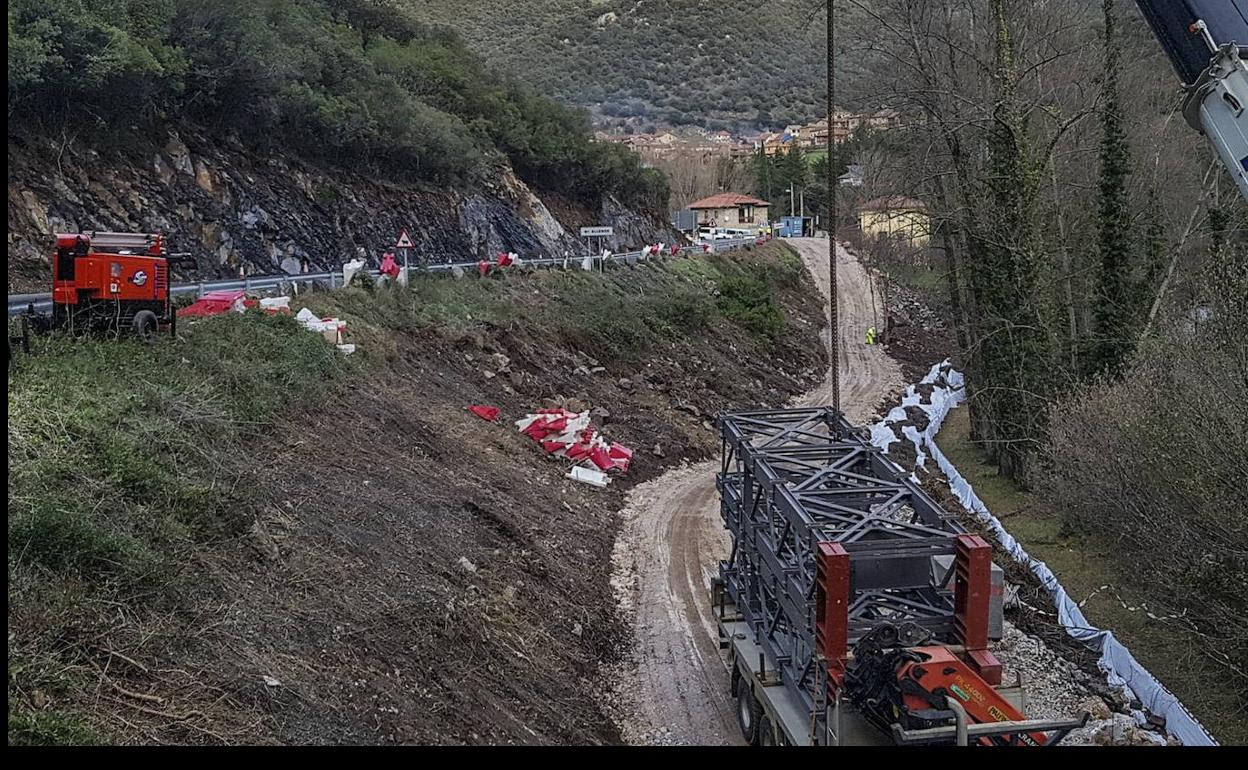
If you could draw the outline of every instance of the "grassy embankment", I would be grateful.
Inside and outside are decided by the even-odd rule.
[[[19,359],[9,372],[8,411],[9,743],[109,743],[109,728],[87,704],[98,690],[114,657],[108,639],[139,617],[184,611],[206,580],[201,555],[248,532],[254,518],[249,466],[262,461],[255,448],[273,425],[327,405],[366,370],[385,366],[398,331],[456,330],[492,323],[525,323],[605,361],[638,361],[662,341],[730,322],[765,340],[775,338],[786,325],[771,286],[797,286],[804,270],[792,250],[777,245],[734,254],[677,259],[599,273],[546,271],[487,279],[416,278],[409,292],[357,288],[299,298],[294,305],[345,318],[361,353],[346,358],[290,318],[232,314],[180,326],[180,338],[144,345],[131,340],[55,339],[37,341],[37,355]]]

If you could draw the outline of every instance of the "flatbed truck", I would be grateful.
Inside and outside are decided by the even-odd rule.
[[[1054,720],[1027,719],[1023,682],[1003,683],[1001,666],[989,649],[990,619],[995,599],[991,546],[966,530],[832,408],[818,407],[729,414],[719,417],[724,459],[717,481],[723,518],[732,538],[732,550],[712,582],[711,595],[726,672],[725,683],[734,701],[742,738],[751,745],[1053,745],[1088,721],[1089,714]]]

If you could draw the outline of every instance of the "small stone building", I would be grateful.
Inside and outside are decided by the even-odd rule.
[[[741,229],[756,229],[769,222],[769,203],[755,197],[737,193],[720,193],[691,203],[688,208],[696,212],[698,227],[711,227]]]

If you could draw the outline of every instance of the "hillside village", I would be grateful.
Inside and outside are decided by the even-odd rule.
[[[611,131],[600,130],[594,133],[598,139],[624,145],[648,160],[665,159],[687,154],[709,157],[749,158],[760,151],[769,156],[781,154],[796,146],[809,150],[818,150],[827,147],[828,121],[824,119],[802,124],[791,124],[779,129],[735,134],[727,130],[712,131],[698,126],[684,126],[646,133],[634,133],[629,129],[617,128]],[[838,109],[832,117],[833,145],[842,145],[863,130],[882,131],[904,127],[902,113],[892,109],[881,109],[873,112],[853,112]]]
[[[826,229],[818,214],[826,181],[826,161],[829,133],[827,119],[742,134],[690,125],[637,134],[630,129],[597,130],[594,138],[630,149],[642,159],[645,166],[662,170],[673,181],[672,222],[677,229],[695,237],[717,231],[789,235],[807,234]],[[901,111],[883,108],[871,111],[836,110],[831,118],[832,146],[837,153],[837,182],[848,208],[840,230],[857,243],[882,241],[919,255],[931,239],[925,203],[905,193],[898,182],[882,177],[886,162],[871,151],[894,132],[901,134],[908,125]],[[860,156],[872,155],[878,166],[870,178]]]

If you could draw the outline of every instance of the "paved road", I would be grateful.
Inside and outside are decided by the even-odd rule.
[[[708,598],[710,580],[731,546],[719,516],[714,480],[719,464],[714,461],[675,470],[632,490],[625,513],[625,524],[615,551],[613,580],[622,606],[634,619],[637,643],[634,681],[619,683],[617,696],[629,701],[621,729],[629,742],[709,745],[742,743],[733,706],[727,691],[727,675],[717,646],[713,614]],[[903,385],[900,367],[879,348],[864,345],[865,329],[875,323],[868,272],[842,249],[838,256],[841,404],[852,423],[864,423],[884,396]],[[826,296],[830,284],[825,239],[791,239]],[[821,385],[796,401],[802,405],[831,404],[831,380],[827,377]]]

